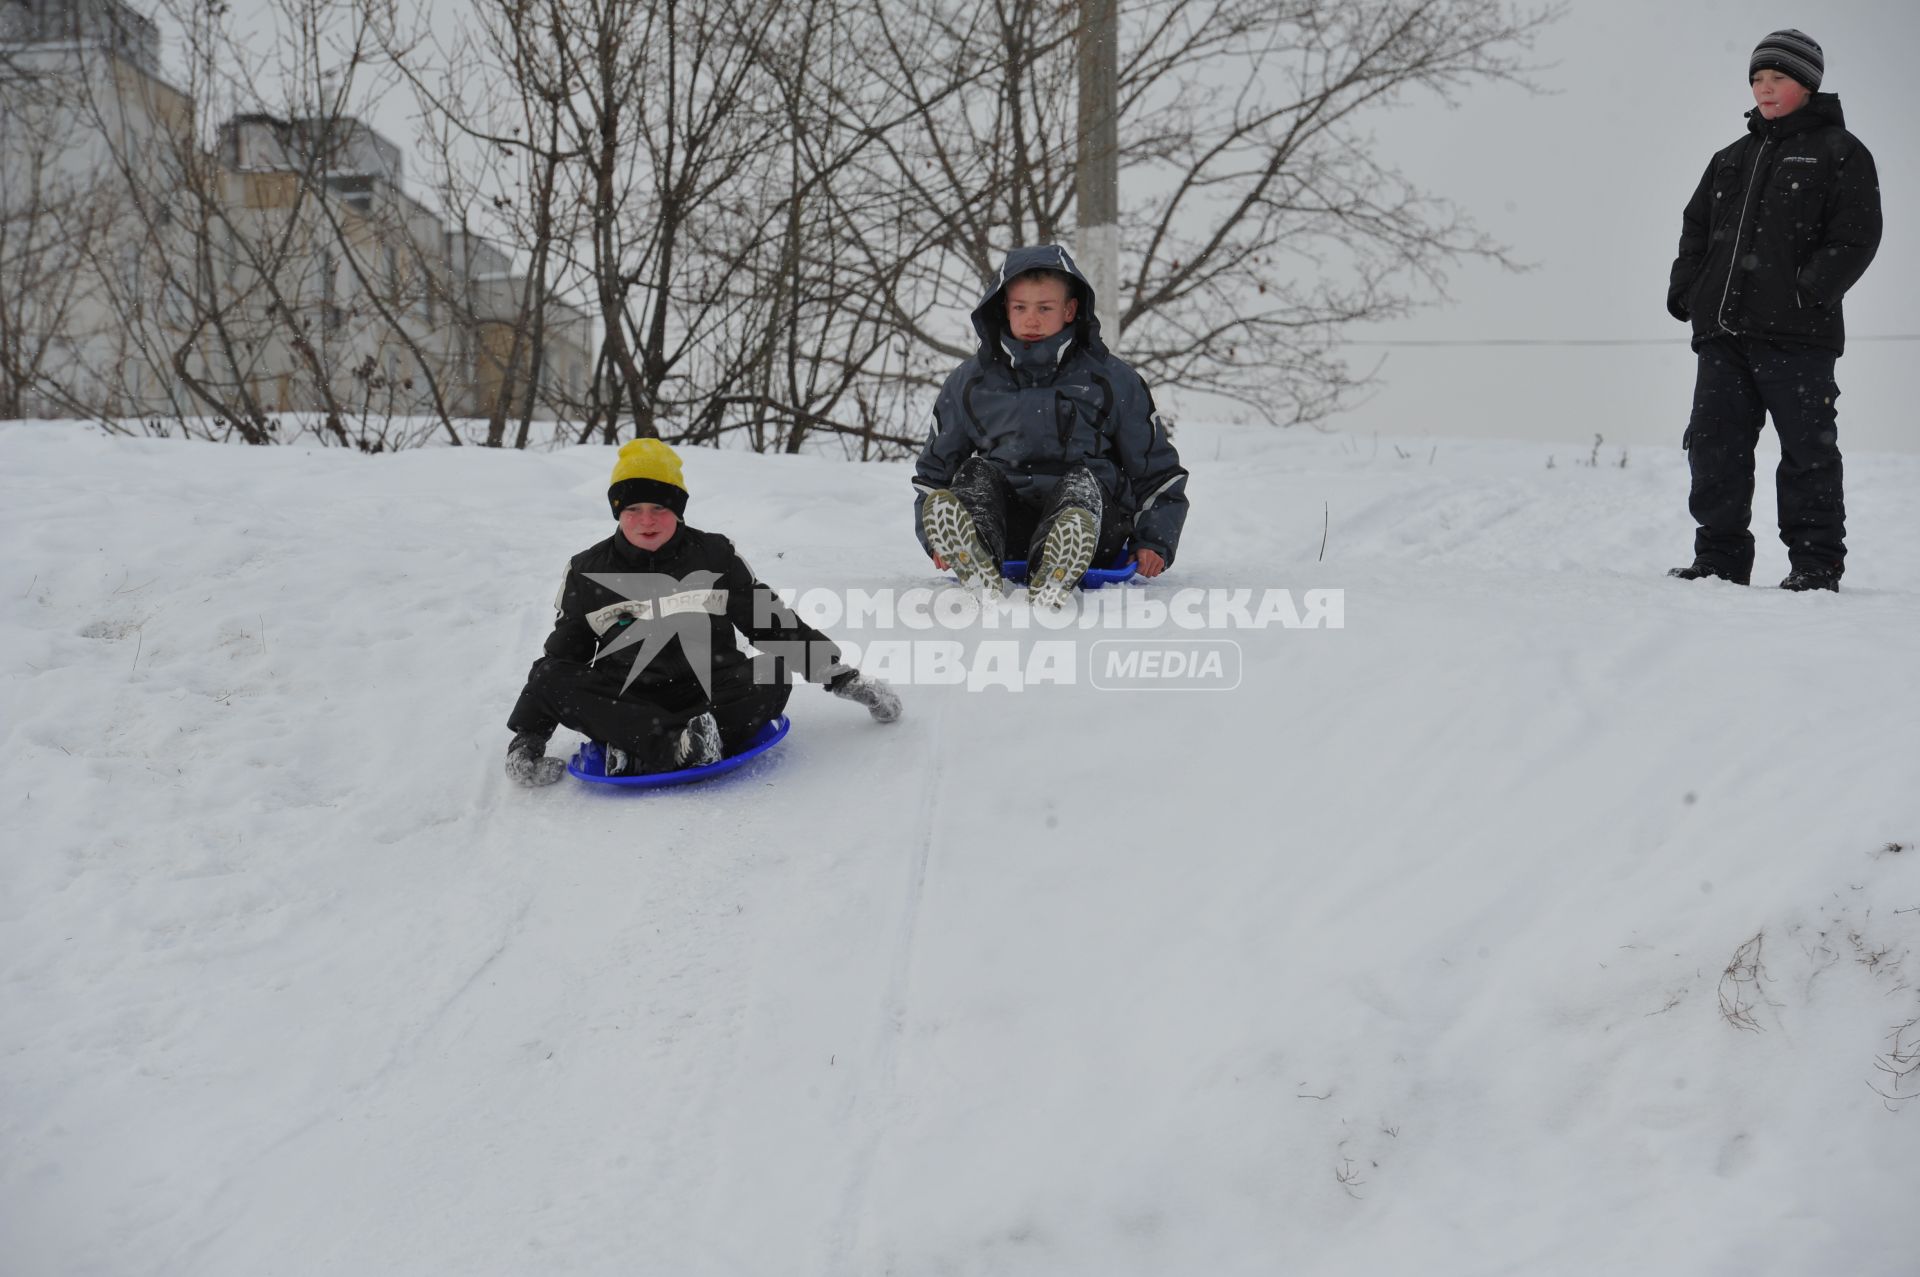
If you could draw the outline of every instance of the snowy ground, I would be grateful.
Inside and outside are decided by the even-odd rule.
[[[0,864],[0,1273],[39,1274],[1369,1274],[1911,1274],[1920,1248],[1910,1175],[1920,1098],[1920,1075],[1893,1076],[1920,1018],[1920,458],[1849,456],[1852,562],[1840,596],[1667,581],[1688,550],[1682,454],[1643,448],[1586,468],[1588,430],[1559,447],[1185,428],[1195,510],[1177,570],[1141,593],[1238,586],[1345,590],[1344,628],[1238,632],[1246,669],[1232,694],[903,687],[909,714],[893,728],[803,686],[787,744],[725,783],[638,796],[507,786],[502,719],[541,637],[564,557],[604,534],[605,449],[536,455],[437,450],[382,457],[101,438],[73,426],[0,429],[0,648],[5,777]],[[907,533],[905,468],[693,452],[691,521],[731,533],[764,579],[796,589],[935,585]],[[1758,581],[1785,573],[1784,552],[1764,539]]]

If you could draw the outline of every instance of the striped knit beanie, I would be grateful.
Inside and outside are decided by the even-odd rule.
[[[1824,59],[1821,46],[1808,35],[1796,29],[1782,29],[1769,34],[1754,50],[1750,62],[1749,77],[1763,69],[1777,70],[1793,78],[1812,92],[1818,90],[1824,74]]]

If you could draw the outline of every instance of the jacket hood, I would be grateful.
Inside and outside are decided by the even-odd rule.
[[[1775,131],[1784,134],[1793,134],[1824,126],[1846,127],[1839,95],[1831,93],[1815,92],[1802,108],[1781,120],[1769,122],[1759,112],[1757,106],[1746,112],[1749,132],[1757,133],[1764,132],[1771,126]]]
[[[1076,344],[1102,358],[1107,356],[1095,310],[1095,292],[1066,249],[1056,244],[1015,248],[1007,255],[996,277],[989,281],[986,292],[972,312],[972,323],[979,340],[979,359],[1009,363],[1008,352],[1001,342],[1012,340],[1006,326],[1004,292],[1008,281],[1031,269],[1056,270],[1068,276],[1072,293],[1079,305],[1072,327]]]

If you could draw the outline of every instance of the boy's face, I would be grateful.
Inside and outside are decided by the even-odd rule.
[[[1773,120],[1791,114],[1805,104],[1810,96],[1809,90],[1797,80],[1778,70],[1767,68],[1753,73],[1750,82],[1756,104],[1764,119]]]
[[[672,510],[662,506],[644,503],[624,506],[619,517],[619,526],[622,533],[633,545],[648,551],[655,551],[673,535],[678,525],[678,519]]]
[[[1016,279],[1006,287],[1006,304],[1009,329],[1018,340],[1030,343],[1046,340],[1060,332],[1076,318],[1078,300],[1071,297],[1065,280],[1057,278],[1037,279]]]

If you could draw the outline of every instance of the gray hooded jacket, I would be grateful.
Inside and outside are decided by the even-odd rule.
[[[1043,503],[1067,469],[1084,462],[1111,499],[1133,516],[1132,545],[1152,549],[1172,563],[1187,510],[1186,475],[1142,378],[1102,343],[1092,289],[1065,249],[1052,245],[1013,249],[971,317],[980,342],[976,353],[948,377],[936,401],[931,432],[915,469],[915,528],[925,546],[919,515],[927,493],[949,486],[960,464],[977,453],[1001,468],[1022,501]],[[1038,267],[1066,273],[1079,303],[1075,322],[1056,339],[1028,345],[1011,336],[1006,322],[1004,292],[1007,281]]]

